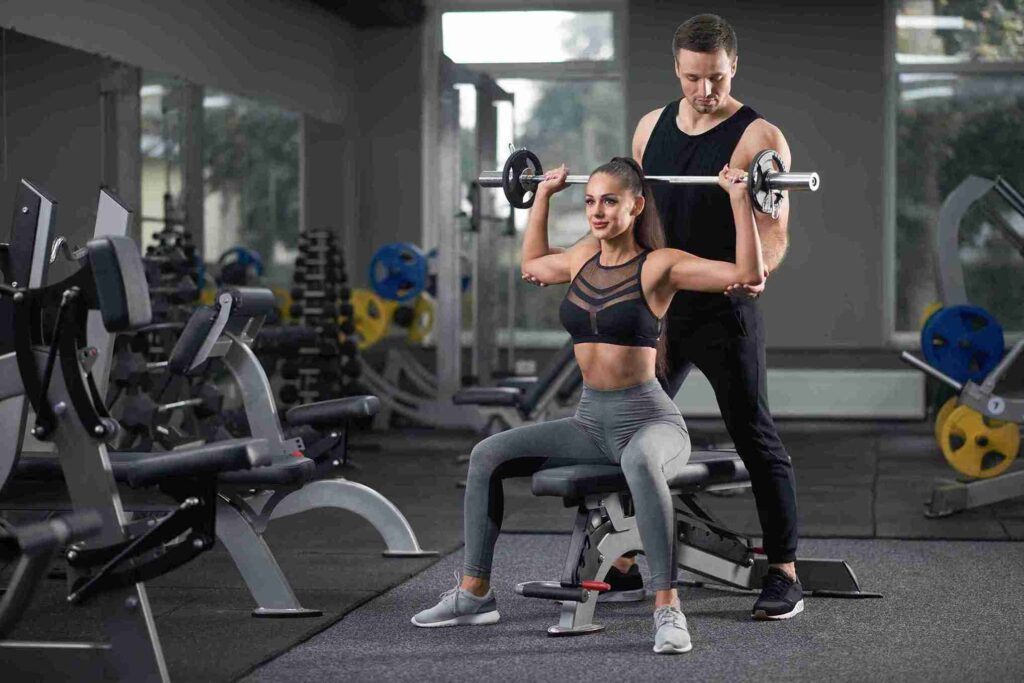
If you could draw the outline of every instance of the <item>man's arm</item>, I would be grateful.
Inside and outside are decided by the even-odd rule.
[[[635,161],[642,166],[643,162],[643,155],[652,132],[664,108],[662,107],[648,113],[641,118],[637,125],[633,135],[631,147],[632,155]]]
[[[768,272],[772,272],[781,264],[788,247],[788,227],[790,208],[788,192],[783,194],[783,198],[777,218],[757,211],[755,217],[760,237],[765,265]],[[778,152],[787,169],[792,168],[791,151],[782,133],[777,127],[762,120],[751,123],[750,128],[735,153],[732,161],[739,167],[748,168],[754,156],[763,149],[769,148]]]

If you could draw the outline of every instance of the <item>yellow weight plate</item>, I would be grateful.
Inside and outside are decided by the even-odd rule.
[[[426,340],[432,330],[435,318],[435,309],[433,299],[424,291],[417,299],[413,307],[413,319],[408,331],[407,338],[409,342],[417,344],[423,344]]]
[[[943,425],[953,411],[957,406],[957,397],[952,397],[943,404],[937,414],[934,427],[934,432],[936,440],[941,446],[942,442],[941,431]]]
[[[290,309],[293,303],[290,291],[286,288],[277,287],[272,289],[277,302],[282,322],[286,322],[290,321]]]
[[[940,302],[933,302],[927,306],[922,313],[919,320],[919,329],[923,329],[929,318],[943,308],[943,304]]]
[[[353,313],[356,341],[359,349],[364,350],[380,341],[386,334],[390,326],[392,314],[397,302],[388,302],[371,290],[361,288],[353,290],[350,302],[353,307]]]
[[[958,406],[947,417],[940,432],[940,443],[945,458],[954,469],[967,476],[975,478],[988,478],[997,476],[1006,470],[1017,456],[1020,444],[1020,431],[1017,424],[992,420],[966,406]]]

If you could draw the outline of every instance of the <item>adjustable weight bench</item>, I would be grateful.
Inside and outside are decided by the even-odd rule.
[[[392,502],[371,487],[336,476],[347,442],[347,422],[375,415],[381,404],[376,396],[353,396],[293,407],[284,415],[288,426],[316,436],[308,446],[301,437],[286,437],[276,409],[271,384],[252,347],[267,313],[278,305],[271,291],[265,288],[235,287],[219,291],[214,307],[201,307],[192,314],[166,365],[172,373],[184,375],[214,358],[220,358],[238,387],[252,436],[269,444],[271,465],[251,471],[227,473],[219,478],[221,494],[217,506],[217,537],[229,552],[257,605],[252,616],[265,617],[319,616],[321,611],[302,607],[262,535],[270,521],[321,507],[350,511],[366,519],[381,535],[387,547],[385,557],[411,557],[434,556],[437,552],[422,549],[409,522]]]
[[[593,621],[598,593],[609,589],[603,581],[614,560],[631,551],[643,551],[625,476],[619,466],[583,464],[542,470],[532,476],[533,495],[562,497],[567,507],[577,506],[578,510],[560,582],[543,581],[520,583],[514,588],[519,595],[562,601],[560,623],[547,629],[550,636],[582,635],[604,629]],[[724,526],[696,501],[699,492],[749,487],[749,474],[735,451],[694,451],[683,471],[669,482],[675,510],[678,566],[711,582],[744,589],[757,588],[768,568],[767,559],[759,554],[747,537]],[[852,569],[841,559],[797,559],[796,567],[805,591],[821,596],[848,597],[881,597],[861,590]]]

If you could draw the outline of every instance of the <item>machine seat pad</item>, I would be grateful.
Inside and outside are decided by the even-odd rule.
[[[628,491],[628,485],[622,469],[615,465],[581,464],[541,470],[533,475],[531,488],[535,496],[554,496],[573,499],[584,497],[588,495],[621,491]],[[749,482],[749,475],[737,452],[724,451],[694,451],[684,469],[667,483],[674,492],[684,493],[698,491],[712,484]]]
[[[217,480],[222,484],[237,485],[243,485],[247,487],[257,487],[290,486],[302,484],[313,479],[316,475],[316,463],[307,457],[290,455],[276,455],[269,466],[222,473]]]
[[[108,456],[115,481],[136,486],[144,486],[157,483],[159,479],[170,475],[161,472],[181,464],[182,454],[198,460],[200,469],[182,474],[198,474],[203,472],[220,471],[219,480],[228,483],[256,483],[289,484],[309,480],[315,473],[315,463],[307,458],[281,456],[278,462],[274,462],[264,448],[258,447],[263,441],[254,439],[233,439],[183,451],[157,452],[109,452]],[[17,477],[34,480],[63,480],[63,473],[58,455],[46,454],[20,458],[17,465]],[[139,476],[139,464],[149,469],[146,474]],[[258,446],[253,449],[247,449],[251,445]],[[203,451],[196,456],[195,451]]]
[[[189,449],[150,453],[110,453],[112,469],[116,480],[126,482],[133,487],[143,487],[157,484],[166,479],[195,476],[205,474],[214,474],[260,467],[271,463],[263,440],[243,438],[221,441]]]
[[[518,388],[508,387],[472,387],[461,389],[453,395],[453,402],[457,405],[504,406],[515,407],[519,405],[524,393]]]
[[[351,419],[370,417],[376,415],[380,407],[379,397],[369,395],[340,398],[294,407],[286,412],[286,419],[289,425],[294,426],[308,425],[318,427],[332,427]]]
[[[261,315],[265,316],[270,314],[279,306],[272,290],[262,287],[235,286],[222,289],[218,293],[218,302],[221,294],[227,293],[231,295],[233,302],[232,313],[237,316],[255,317]]]
[[[503,378],[497,381],[497,386],[507,388],[514,388],[521,391],[525,391],[535,386],[538,381],[538,377],[534,376],[516,376]]]

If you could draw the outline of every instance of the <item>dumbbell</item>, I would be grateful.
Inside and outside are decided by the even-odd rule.
[[[199,294],[199,289],[194,280],[188,276],[180,278],[175,277],[176,283],[169,285],[162,284],[155,287],[149,286],[149,293],[154,296],[166,296],[169,302],[174,303],[187,303],[195,300]]]
[[[334,269],[327,272],[308,272],[297,268],[293,276],[293,280],[297,283],[301,284],[310,283],[311,286],[321,286],[332,283],[339,284],[347,284],[347,277],[342,273]]]
[[[149,380],[149,367],[144,352],[132,351],[130,346],[128,346],[114,354],[109,375],[110,381],[116,386],[124,388],[133,387],[148,388]]]
[[[296,303],[292,304],[289,310],[290,316],[294,318],[306,316],[317,316],[334,317],[338,315],[338,309],[337,305],[331,302],[325,301],[317,306],[312,306],[300,303]]]
[[[282,386],[279,392],[279,397],[283,404],[290,405],[296,403],[300,399],[298,386],[291,384],[287,384]]]
[[[151,430],[156,427],[158,416],[180,409],[190,407],[194,408],[196,415],[200,417],[208,417],[222,412],[224,396],[216,386],[211,384],[203,384],[195,397],[165,404],[157,404],[155,400],[146,393],[133,394],[124,400],[119,422],[129,431],[138,432],[144,429]]]
[[[318,298],[326,298],[331,299],[338,298],[340,288],[334,282],[325,282],[316,289],[298,286],[291,287],[291,295],[293,299]]]

